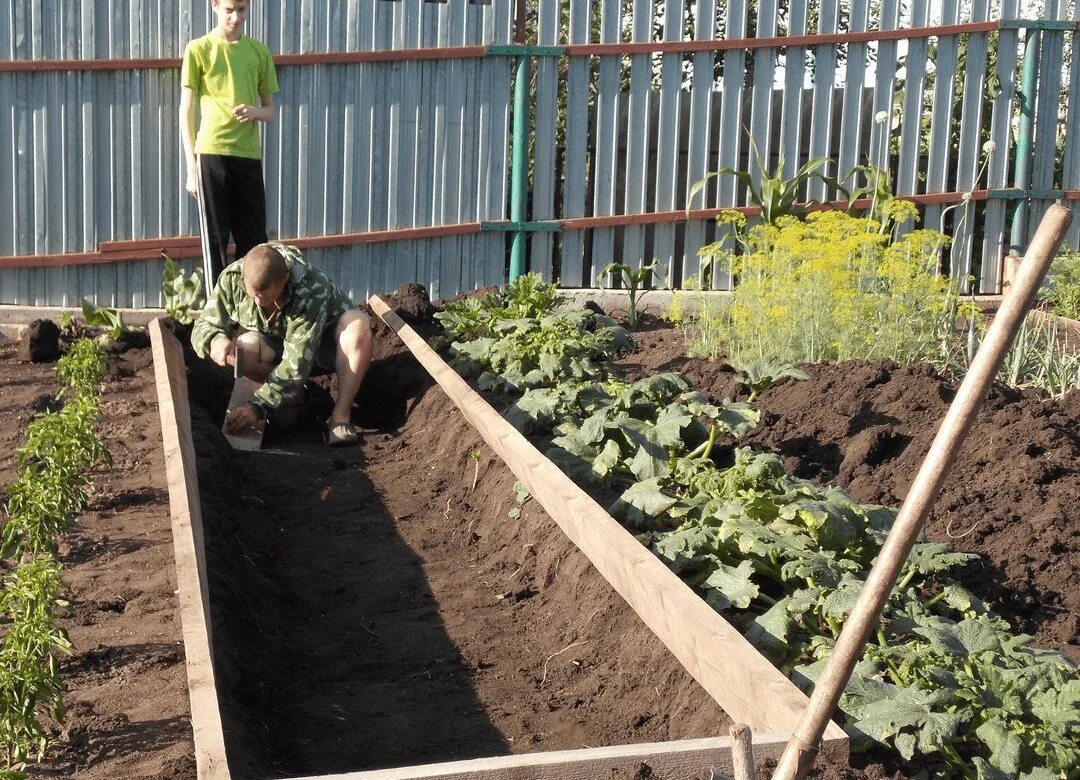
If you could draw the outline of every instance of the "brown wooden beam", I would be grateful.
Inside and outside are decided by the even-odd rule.
[[[164,451],[178,586],[179,615],[183,636],[198,780],[228,780],[230,774],[227,766],[222,725],[211,650],[212,638],[201,507],[191,426],[185,363],[180,343],[156,318],[149,325]]]
[[[301,54],[278,54],[273,57],[276,66],[281,67],[378,62],[420,61],[481,58],[487,55],[487,46],[454,46],[393,50],[305,53]],[[0,72],[69,72],[92,71],[123,71],[180,69],[182,62],[179,58],[105,58],[101,59],[31,60],[0,60]]]
[[[846,44],[890,40],[902,40],[995,31],[1001,26],[998,21],[965,24],[860,32],[835,33],[759,38],[716,39],[685,41],[660,41],[629,43],[623,42],[569,45],[565,47],[568,56],[604,56],[658,53],[688,53],[717,51]]]
[[[27,268],[88,265],[118,262],[159,260],[162,250],[174,259],[202,257],[201,243],[197,235],[123,241],[104,241],[99,246],[99,251],[30,255],[0,256],[0,268]],[[481,222],[425,227],[409,228],[309,237],[278,239],[282,243],[294,245],[302,249],[338,247],[409,240],[418,240],[481,233]]]

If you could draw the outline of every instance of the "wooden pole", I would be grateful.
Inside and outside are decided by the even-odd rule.
[[[1032,302],[1049,265],[1071,221],[1071,210],[1054,204],[1046,213],[984,342],[967,373],[901,508],[895,524],[890,532],[815,688],[801,722],[789,742],[773,776],[773,780],[802,780],[812,767],[818,751],[818,744],[868,638],[880,620],[880,613],[911,550],[946,477],[1003,360]]]
[[[733,774],[734,780],[754,780],[755,768],[752,741],[752,734],[750,728],[743,724],[734,724],[729,731],[732,739],[732,752]]]

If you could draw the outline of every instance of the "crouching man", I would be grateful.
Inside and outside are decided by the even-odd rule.
[[[313,374],[337,373],[338,395],[327,425],[327,441],[332,447],[357,443],[361,432],[350,420],[352,405],[371,360],[371,327],[367,316],[323,273],[305,262],[297,248],[272,242],[255,246],[245,257],[230,264],[220,274],[211,297],[192,330],[191,340],[195,353],[222,366],[234,365],[237,343],[243,348],[242,373],[260,385],[248,406],[234,410],[224,423],[227,433],[240,433],[268,418],[274,424],[285,428],[296,422],[305,402],[305,381]]]

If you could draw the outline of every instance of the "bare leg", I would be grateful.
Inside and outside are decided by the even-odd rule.
[[[242,365],[244,376],[260,384],[264,383],[276,364],[274,352],[258,332],[249,331],[237,337],[237,344],[243,351],[244,355]]]
[[[351,408],[371,361],[372,351],[372,338],[370,324],[366,314],[360,310],[354,309],[341,314],[337,327],[336,372],[338,383],[338,396],[332,413],[328,421],[331,427],[336,424],[350,421]]]

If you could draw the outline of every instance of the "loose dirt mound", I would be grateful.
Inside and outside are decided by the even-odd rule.
[[[363,447],[333,451],[322,446],[312,412],[306,428],[286,435],[269,432],[262,453],[233,453],[219,434],[220,409],[192,411],[209,560],[216,656],[231,766],[236,778],[329,773],[473,757],[724,734],[726,718],[534,502],[526,502],[520,518],[510,519],[514,478],[387,328],[376,327],[375,361],[358,400],[358,421],[368,429]],[[422,332],[432,324],[420,318],[415,323]]]

